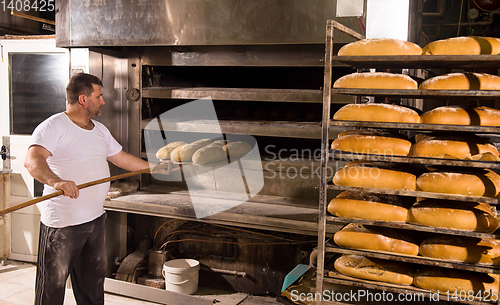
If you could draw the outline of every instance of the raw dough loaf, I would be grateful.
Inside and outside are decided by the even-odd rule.
[[[217,140],[207,145],[209,147],[221,147],[221,148],[227,144],[227,141],[225,140]]]
[[[337,55],[340,56],[373,56],[396,55],[421,55],[422,49],[420,46],[414,43],[397,39],[387,38],[378,38],[374,39],[364,39],[347,44],[340,48]]]
[[[334,242],[339,246],[347,248],[358,249],[381,251],[412,255],[418,255],[418,245],[411,239],[392,229],[379,227],[364,226],[351,223],[346,226],[334,234]]]
[[[181,145],[175,148],[171,153],[171,159],[172,161],[181,162],[188,162],[192,161],[192,157],[195,152],[200,149],[212,143],[214,141],[210,139],[201,139],[196,141],[189,144],[187,144]]]
[[[393,221],[406,222],[408,219],[408,208],[402,201],[400,197],[396,196],[348,191],[344,191],[335,198],[331,200],[327,208],[330,213],[339,217],[363,219],[381,221]]]
[[[485,296],[484,292],[486,291],[493,290],[494,295],[497,295],[499,286],[498,275],[473,272],[446,268],[422,266],[420,269],[415,272],[413,284],[417,287],[445,293],[448,291],[452,296],[456,291],[456,295],[460,300],[460,295],[467,296],[471,290],[476,296],[480,291],[482,296]],[[491,301],[492,294],[489,294],[491,298],[487,301]]]
[[[497,221],[491,210],[490,206],[485,203],[479,203],[455,201],[431,199],[425,199],[416,203],[410,208],[409,215],[409,222],[430,226],[452,229],[491,233],[497,229],[498,225]]]
[[[456,37],[434,41],[429,43],[423,48],[422,53],[424,55],[477,55],[481,54],[492,55],[500,54],[500,39],[491,37],[467,36],[465,37]]]
[[[467,73],[451,73],[433,77],[426,80],[420,84],[419,88],[427,90],[500,90],[500,77],[494,75],[482,73],[465,72]]]
[[[479,170],[458,171],[444,170],[424,173],[417,178],[416,183],[419,190],[428,192],[465,195],[470,196],[475,196],[498,197],[500,190],[500,176],[496,173],[488,169],[477,169]]]
[[[223,148],[227,154],[229,158],[233,161],[238,158],[242,157],[249,153],[252,149],[253,147],[249,143],[241,141],[234,141],[236,142],[231,142],[222,147]]]
[[[425,240],[420,244],[419,251],[420,255],[427,257],[452,261],[453,261],[500,266],[500,240],[485,238],[485,239],[460,236],[441,235],[429,238]]]
[[[475,107],[447,106],[443,106],[427,111],[420,116],[421,120],[421,123],[432,124],[441,124],[464,125],[487,126],[500,126],[500,110],[483,106]]]
[[[420,123],[420,117],[417,112],[407,107],[397,105],[377,103],[364,103],[362,104],[348,104],[342,107],[334,114],[333,119],[338,120],[368,121],[387,122],[414,123]]]
[[[193,164],[204,164],[218,162],[223,160],[227,160],[227,156],[225,152],[222,148],[223,147],[212,146],[208,145],[199,149],[193,154],[192,159]]]
[[[355,187],[372,188],[381,188],[399,190],[405,190],[414,191],[416,188],[416,177],[414,174],[391,167],[384,163],[368,162],[351,162],[336,172],[333,179],[335,185]]]
[[[334,268],[339,272],[345,275],[363,279],[383,282],[404,285],[411,285],[413,281],[413,269],[407,264],[400,262],[390,261],[356,255],[343,255],[337,259],[334,264]]]
[[[180,146],[188,143],[181,141],[176,141],[178,142],[174,142],[170,143],[163,147],[158,150],[155,157],[161,160],[169,160],[171,155],[172,151],[179,146]]]
[[[331,145],[331,149],[339,150],[341,151],[368,154],[393,155],[398,156],[407,156],[410,150],[412,143],[399,135],[391,136],[391,134],[386,134],[359,130],[340,133],[338,138],[333,141]]]
[[[353,73],[341,77],[335,81],[333,87],[336,88],[371,89],[418,89],[417,82],[407,75],[382,72],[367,72],[365,73]]]
[[[479,137],[474,137],[466,138],[468,137],[438,136],[435,137],[429,137],[422,139],[412,145],[408,155],[412,157],[424,157],[445,158],[449,157],[462,158],[489,153],[499,158],[499,153],[496,147],[492,144]]]

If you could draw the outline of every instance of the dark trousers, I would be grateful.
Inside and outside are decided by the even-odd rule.
[[[106,268],[105,221],[106,214],[90,222],[79,225],[62,228],[52,228],[41,224],[35,289],[35,305],[62,305],[64,300],[66,280],[70,274],[72,286],[77,305],[93,305],[104,304],[104,280]]]

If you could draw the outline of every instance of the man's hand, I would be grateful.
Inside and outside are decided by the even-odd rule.
[[[68,196],[73,199],[74,199],[78,198],[79,194],[79,190],[75,182],[73,181],[61,180],[61,181],[54,183],[52,186],[54,189],[63,191],[64,196]]]
[[[173,170],[173,164],[171,160],[166,160],[155,166],[151,172],[152,174],[169,175]]]

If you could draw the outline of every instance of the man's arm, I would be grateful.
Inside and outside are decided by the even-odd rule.
[[[75,199],[79,196],[79,190],[74,181],[63,180],[56,175],[49,167],[46,160],[51,154],[48,150],[41,146],[37,145],[33,145],[29,147],[24,163],[24,165],[32,177],[37,180],[52,187],[57,190],[62,190],[65,196]]]
[[[120,152],[114,155],[107,158],[108,161],[119,167],[129,171],[133,171],[140,170],[151,167],[149,162],[135,156],[122,150]],[[170,161],[167,169],[164,169],[160,172],[157,173],[167,175],[172,171],[172,166]]]

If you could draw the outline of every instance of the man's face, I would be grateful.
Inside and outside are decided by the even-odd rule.
[[[103,99],[103,94],[100,86],[95,84],[93,84],[93,88],[94,90],[90,96],[87,96],[87,112],[88,116],[92,118],[101,114],[101,109],[102,107],[105,103]]]

